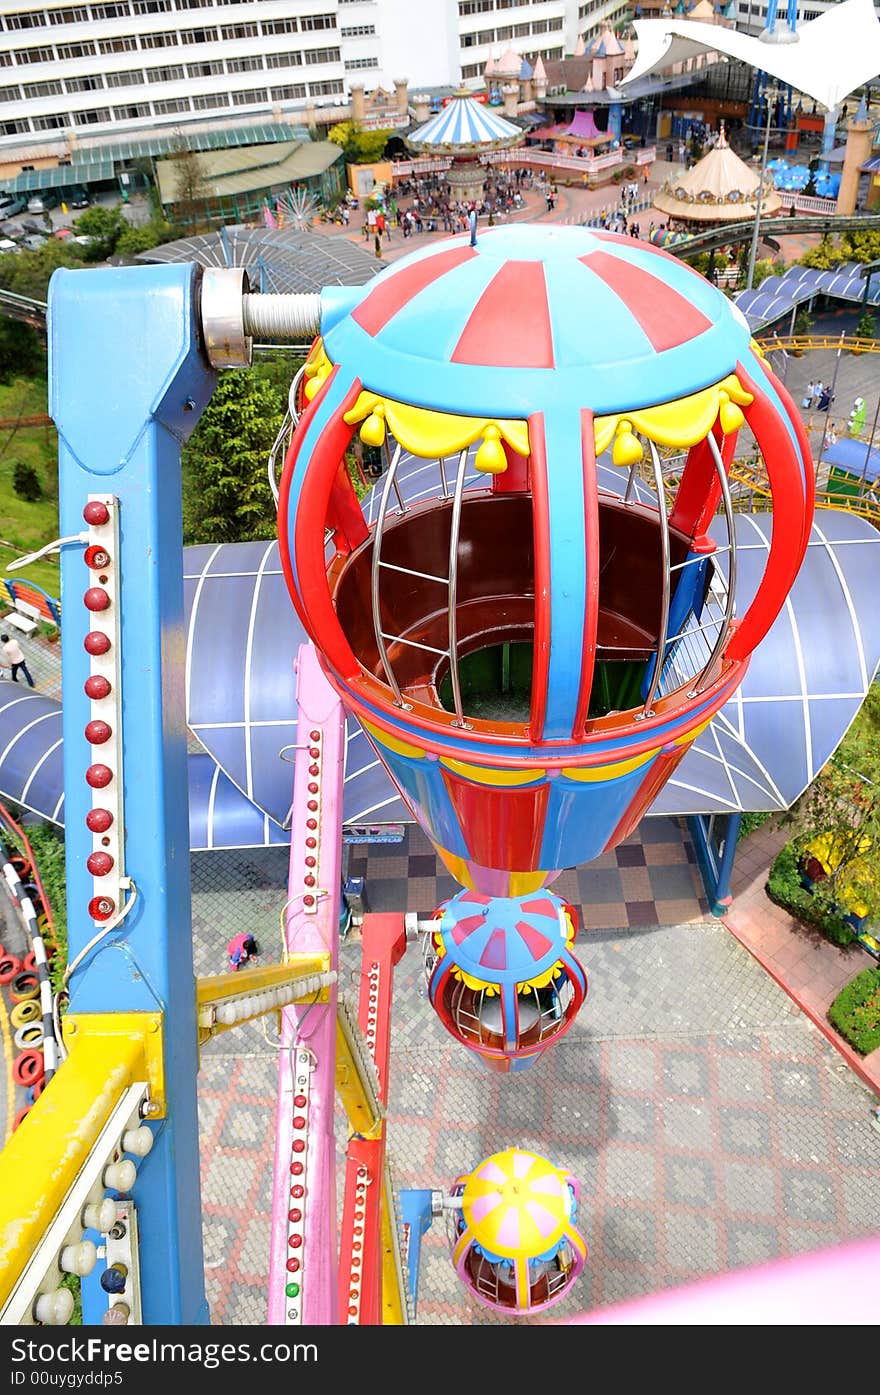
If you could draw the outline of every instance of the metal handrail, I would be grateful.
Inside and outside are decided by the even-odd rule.
[[[708,676],[723,650],[733,616],[735,600],[737,569],[737,556],[733,507],[728,480],[721,454],[714,433],[710,430],[707,439],[721,487],[725,518],[728,531],[729,547],[729,565],[727,599],[724,616],[717,639],[707,662],[694,687],[694,694],[699,695],[708,680]]]
[[[289,437],[296,424],[289,409],[285,415],[268,457],[268,480],[273,499],[277,507],[279,496],[279,490],[277,480],[277,460],[279,450],[285,439]]]
[[[294,426],[298,425],[300,418],[300,414],[296,407],[296,401],[298,389],[301,381],[305,373],[305,362],[297,372],[293,378],[289,392],[288,404],[289,414],[292,419]]]
[[[663,502],[664,497],[662,467],[656,445],[649,437],[648,445],[652,461],[660,522],[661,571],[662,578],[661,601],[661,615],[655,665],[650,686],[641,715],[645,717],[651,715],[653,704],[659,685],[667,645],[670,602],[670,540],[668,519]]]
[[[448,636],[450,673],[456,717],[455,725],[465,727],[457,655],[457,613],[458,551],[463,490],[469,450],[465,447],[459,454],[459,458],[452,509],[450,532],[448,597]]]
[[[405,707],[402,694],[390,664],[381,626],[379,585],[380,577],[380,554],[388,502],[400,460],[401,448],[398,442],[388,468],[385,479],[375,529],[371,570],[371,599],[374,634],[381,662],[386,678],[394,696],[394,701],[397,706]]]

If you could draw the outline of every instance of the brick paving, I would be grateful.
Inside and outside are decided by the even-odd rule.
[[[487,1154],[512,1144],[534,1148],[570,1170],[581,1185],[579,1222],[591,1255],[579,1285],[549,1316],[563,1317],[724,1271],[876,1233],[875,1172],[880,1161],[880,1135],[871,1127],[872,1094],[790,997],[722,923],[708,916],[694,877],[689,839],[677,820],[646,820],[614,858],[564,873],[555,886],[581,904],[599,888],[613,912],[603,925],[587,925],[575,946],[591,980],[587,1002],[568,1035],[523,1076],[496,1076],[446,1034],[427,1002],[421,956],[413,945],[395,973],[388,1127],[390,1159],[396,1186],[443,1188]],[[265,1322],[276,1060],[270,1032],[251,1027],[218,1038],[203,1053],[199,1087],[207,1286],[214,1324]],[[284,898],[281,854],[270,867],[243,853],[212,888],[211,856],[195,858],[196,965],[216,971],[231,918],[248,916],[264,937],[274,935]],[[365,869],[370,908],[425,911],[455,888],[414,829],[405,844],[352,848]],[[423,1243],[417,1322],[426,1325],[493,1324],[498,1319],[471,1300],[455,1279],[441,1222],[435,1222]],[[641,925],[624,893],[625,877],[652,877],[669,869],[689,880],[653,902],[658,922]],[[351,937],[342,946],[342,991],[357,996],[359,946]],[[344,1159],[345,1123],[338,1117],[339,1164]],[[747,845],[747,863],[755,874],[758,849]],[[687,912],[670,921],[669,905]]]

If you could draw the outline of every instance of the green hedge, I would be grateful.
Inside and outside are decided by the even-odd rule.
[[[766,886],[768,897],[798,918],[816,926],[824,936],[833,943],[843,946],[851,944],[856,938],[855,929],[840,917],[828,912],[826,903],[806,890],[800,883],[799,854],[794,844],[789,843],[782,848],[771,867]]]
[[[880,1046],[880,968],[869,968],[857,974],[853,980],[843,988],[828,1010],[828,1019],[841,1036],[861,1054],[865,1056]]]

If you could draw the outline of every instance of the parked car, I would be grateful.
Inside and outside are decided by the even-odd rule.
[[[58,199],[57,194],[51,191],[46,191],[44,193],[32,196],[28,201],[27,206],[28,213],[37,214],[44,214],[57,205]]]
[[[17,215],[25,210],[26,205],[24,199],[17,195],[2,193],[0,196],[0,220]]]
[[[44,246],[48,240],[47,236],[33,233],[29,233],[20,239],[20,245],[27,250],[38,251]]]
[[[84,188],[78,187],[72,191],[69,198],[64,199],[72,209],[83,209],[90,206],[90,199],[88,194]]]
[[[20,249],[17,243],[8,238],[0,237],[0,256],[10,253],[17,253]]]

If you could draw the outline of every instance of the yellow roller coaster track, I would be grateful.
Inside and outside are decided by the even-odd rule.
[[[824,349],[834,350],[841,348],[848,352],[857,353],[880,353],[880,339],[849,337],[845,335],[775,335],[757,339],[761,349],[767,352],[779,349],[795,353]]]
[[[833,509],[856,513],[865,518],[880,531],[880,505],[865,497],[841,494],[824,489],[816,489],[816,508]],[[744,486],[749,492],[748,507],[753,507],[754,501],[770,501],[771,495],[766,474],[736,460],[731,466],[729,473],[730,483]],[[746,502],[734,500],[735,507],[746,507]]]

